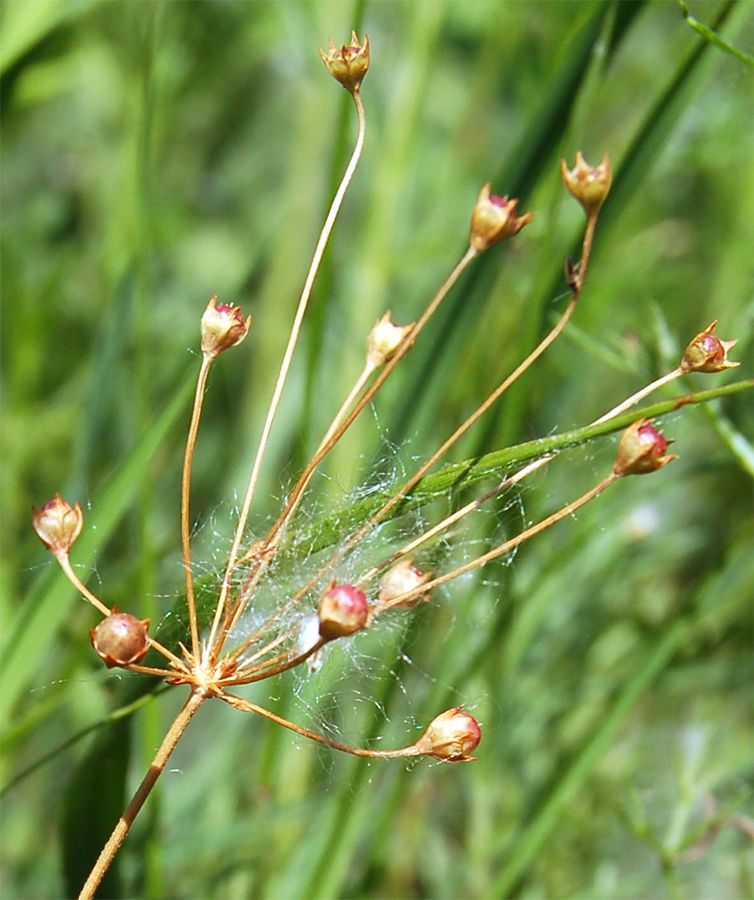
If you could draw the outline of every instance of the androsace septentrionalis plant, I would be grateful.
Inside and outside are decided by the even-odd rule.
[[[387,311],[367,337],[364,369],[341,404],[264,538],[249,540],[247,526],[265,456],[321,259],[365,144],[366,122],[360,88],[370,64],[369,39],[361,43],[354,33],[350,44],[320,51],[328,71],[353,96],[359,131],[353,151],[324,223],[301,294],[262,431],[209,627],[203,631],[198,616],[191,542],[191,488],[193,461],[210,369],[222,354],[241,345],[253,324],[238,307],[211,299],[200,320],[201,360],[186,444],[181,484],[180,538],[185,572],[188,636],[178,653],[149,635],[149,620],[104,604],[77,576],[68,555],[84,524],[80,505],[71,506],[59,496],[34,512],[34,527],[78,591],[104,617],[91,632],[92,645],[106,665],[164,679],[168,684],[189,686],[189,696],[167,732],[148,771],[114,829],[79,896],[91,898],[191,719],[208,699],[218,699],[239,710],[259,714],[307,738],[356,756],[385,759],[427,756],[447,762],[471,761],[482,734],[475,717],[459,706],[438,713],[418,740],[394,750],[351,747],[293,722],[234,693],[235,689],[321,659],[329,644],[378,626],[380,617],[427,602],[433,589],[508,553],[527,540],[570,515],[627,475],[653,473],[672,460],[667,441],[650,421],[640,416],[622,433],[614,465],[592,488],[536,523],[446,572],[432,573],[415,563],[418,554],[453,526],[456,532],[467,516],[553,458],[554,453],[541,456],[403,544],[386,548],[383,556],[346,581],[338,578],[339,564],[355,552],[368,535],[401,510],[435,466],[563,332],[572,317],[585,283],[600,210],[609,192],[612,174],[608,155],[594,168],[578,153],[574,170],[562,163],[564,185],[582,207],[587,218],[578,261],[565,261],[569,301],[554,326],[520,363],[423,463],[362,522],[295,590],[280,597],[275,609],[242,629],[262,587],[275,579],[275,566],[314,473],[421,336],[422,331],[465,270],[494,245],[515,237],[533,218],[530,212],[517,216],[518,200],[491,194],[491,184],[482,187],[472,211],[469,245],[415,323],[396,326]],[[722,341],[714,335],[715,321],[690,342],[677,368],[608,411],[597,423],[616,418],[650,392],[689,372],[718,372],[736,365],[726,357],[735,341]],[[164,659],[160,665],[144,662],[150,649]]]

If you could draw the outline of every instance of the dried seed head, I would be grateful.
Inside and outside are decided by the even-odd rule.
[[[100,622],[98,626],[90,631],[91,642],[95,650],[109,668],[126,666],[137,663],[144,657],[150,647],[147,631],[150,619],[140,620],[130,614],[117,612],[117,607],[114,606],[111,614]]]
[[[470,761],[476,759],[469,754],[477,747],[481,739],[481,729],[475,718],[460,707],[456,707],[448,710],[438,716],[432,721],[422,737],[414,745],[421,754],[433,756],[438,759],[451,762]]]
[[[217,296],[210,300],[201,320],[201,350],[209,359],[218,356],[221,352],[238,344],[244,340],[249,330],[251,322],[251,315],[244,321],[240,308],[226,305],[216,305]]]
[[[367,338],[367,363],[373,368],[384,365],[395,353],[403,340],[413,327],[414,322],[406,326],[398,326],[392,323],[390,317],[390,311],[387,311],[375,325]]]
[[[352,32],[351,43],[338,48],[329,39],[327,54],[319,47],[319,52],[330,74],[345,88],[353,94],[359,89],[362,81],[368,70],[370,62],[369,39],[365,34],[363,47],[359,42],[356,32]]]
[[[737,340],[723,341],[716,337],[713,332],[718,320],[714,320],[708,327],[694,337],[685,350],[681,364],[683,372],[693,372],[714,373],[738,366],[740,362],[735,362],[727,360],[727,353],[737,342]]]
[[[324,640],[328,641],[352,634],[364,628],[368,621],[369,611],[365,593],[349,584],[338,584],[333,580],[321,596],[318,608],[319,626],[319,633]]]
[[[600,165],[596,167],[589,166],[580,151],[576,153],[576,164],[574,169],[569,171],[565,160],[561,160],[561,170],[564,183],[568,190],[582,206],[588,215],[596,213],[607,196],[611,185],[611,169],[609,157],[606,152]]]
[[[471,246],[479,252],[516,234],[533,219],[533,213],[528,213],[520,217],[515,217],[515,210],[518,203],[518,199],[510,199],[506,196],[500,197],[490,194],[490,186],[488,182],[481,190],[472,214],[470,240]]]
[[[664,437],[651,423],[649,419],[643,418],[631,424],[624,432],[619,442],[614,469],[615,474],[620,476],[651,473],[661,468],[676,457],[676,454],[665,455],[669,443]]]
[[[83,525],[83,516],[79,502],[73,508],[56,493],[55,499],[46,503],[38,510],[32,506],[33,526],[38,536],[54,555],[67,555],[71,546],[80,533]]]
[[[380,581],[380,588],[378,596],[379,603],[392,609],[412,609],[420,603],[425,602],[430,598],[428,593],[419,593],[398,602],[393,602],[396,598],[415,590],[432,578],[430,573],[423,573],[417,568],[412,565],[413,558],[405,558],[386,571]]]

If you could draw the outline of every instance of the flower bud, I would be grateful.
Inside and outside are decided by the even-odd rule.
[[[251,315],[244,321],[239,307],[234,307],[226,305],[216,305],[217,296],[210,300],[201,320],[201,348],[203,353],[210,358],[218,356],[221,352],[238,344],[245,339],[251,325]]]
[[[73,508],[56,493],[55,499],[46,503],[38,510],[32,506],[33,526],[38,536],[53,554],[57,555],[61,554],[67,555],[69,549],[80,533],[83,525],[83,516],[79,502]]]
[[[360,44],[356,33],[352,31],[352,37],[350,45],[343,45],[339,50],[329,39],[327,54],[319,47],[319,52],[330,74],[344,87],[352,93],[358,90],[363,79],[368,70],[370,62],[369,43],[369,38],[365,35],[363,48]]]
[[[429,599],[429,593],[419,593],[396,603],[391,602],[402,595],[415,590],[432,578],[430,573],[423,573],[412,565],[413,558],[405,558],[386,571],[380,581],[380,587],[378,598],[380,604],[395,609],[408,610]]]
[[[369,610],[365,594],[360,590],[348,584],[337,584],[334,580],[321,596],[318,608],[319,626],[319,632],[322,638],[328,641],[352,634],[364,628],[368,622]]]
[[[561,170],[564,183],[568,190],[580,203],[588,215],[597,212],[608,194],[611,183],[611,169],[609,157],[606,152],[600,165],[596,167],[590,167],[579,150],[576,155],[576,164],[574,169],[569,171],[565,160],[561,160]]]
[[[414,745],[421,754],[433,756],[438,759],[451,762],[470,761],[476,759],[469,754],[477,747],[481,739],[481,729],[475,718],[460,707],[456,707],[448,710],[438,716],[432,721],[422,737]]]
[[[676,457],[675,453],[665,456],[669,443],[664,437],[651,423],[649,419],[643,418],[631,424],[624,432],[619,442],[614,469],[615,474],[620,476],[651,473],[661,468]]]
[[[108,668],[126,666],[140,662],[149,649],[149,639],[147,633],[150,619],[140,620],[130,614],[116,612],[118,607],[114,606],[110,615],[101,621],[98,626],[90,631],[91,642],[96,652],[103,660]]]
[[[375,325],[367,338],[367,362],[373,368],[384,365],[394,354],[407,334],[411,331],[414,323],[404,326],[398,326],[392,323],[390,317],[390,313],[388,310]]]
[[[735,362],[727,360],[727,353],[738,341],[722,341],[713,334],[717,321],[715,319],[708,327],[694,337],[685,350],[681,364],[681,368],[685,373],[690,372],[714,373],[738,366],[740,362]]]
[[[481,190],[472,214],[470,240],[471,246],[480,252],[495,244],[515,235],[533,219],[533,213],[528,213],[520,217],[515,217],[515,210],[518,203],[518,199],[510,199],[506,196],[500,197],[490,194],[490,185],[488,182]]]

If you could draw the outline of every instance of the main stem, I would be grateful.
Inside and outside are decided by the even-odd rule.
[[[91,900],[104,875],[123,841],[131,825],[142,807],[189,722],[207,697],[204,692],[194,690],[174,720],[154,758],[146,775],[131,800],[127,808],[100,854],[88,878],[79,895],[79,900]]]

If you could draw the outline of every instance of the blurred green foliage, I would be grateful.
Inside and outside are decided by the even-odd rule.
[[[208,574],[221,566],[301,284],[355,128],[348,95],[326,76],[316,46],[368,32],[374,57],[364,88],[368,146],[329,247],[258,494],[257,523],[267,522],[361,366],[365,334],[387,308],[398,323],[415,319],[465,247],[470,209],[485,180],[536,215],[518,239],[478,260],[373,406],[331,455],[302,525],[349,502],[358,488],[412,469],[528,352],[559,310],[563,256],[576,248],[584,217],[562,188],[557,164],[581,148],[591,162],[610,151],[616,180],[602,217],[587,285],[567,333],[452,455],[457,460],[588,422],[675,364],[687,341],[715,317],[743,365],[723,376],[693,376],[687,390],[752,375],[752,76],[750,68],[691,30],[679,5],[667,2],[318,2],[7,0],[2,6],[2,303],[4,556],[2,566],[4,783],[133,696],[132,680],[105,673],[87,644],[95,615],[60,578],[30,528],[29,507],[59,493],[84,505],[87,533],[71,554],[106,602],[160,622],[180,589],[179,476],[200,313],[213,293],[255,316],[249,340],[213,370],[195,468],[196,559]],[[354,743],[406,744],[441,709],[464,702],[484,725],[477,763],[465,767],[345,759],[218,704],[196,717],[122,850],[103,897],[752,897],[751,843],[735,825],[752,807],[752,616],[751,399],[745,392],[712,407],[680,411],[663,423],[680,460],[650,478],[629,480],[478,578],[451,585],[402,624],[376,630],[334,655],[319,674],[260,684],[246,695],[309,727],[329,728]],[[7,897],[67,897],[140,777],[180,699],[174,693],[53,755],[6,792],[2,819],[3,893]],[[450,558],[469,555],[578,496],[609,470],[615,443],[605,439],[554,461],[502,510],[473,522]],[[752,52],[751,2],[689,2],[690,13],[745,54]],[[78,767],[93,748],[107,757]]]

